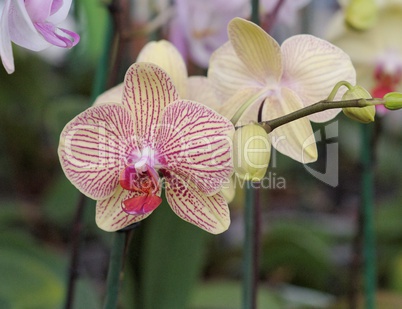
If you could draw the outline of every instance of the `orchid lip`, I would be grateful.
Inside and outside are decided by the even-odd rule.
[[[161,204],[162,200],[160,197],[154,194],[150,194],[152,195],[142,195],[131,198],[124,201],[123,200],[122,208],[125,213],[132,215],[140,215],[148,213],[153,211],[154,210]]]
[[[139,192],[147,194],[156,194],[159,190],[159,176],[154,168],[144,163],[138,170],[135,166],[131,165],[126,166],[120,175],[119,182],[122,188],[131,191]]]

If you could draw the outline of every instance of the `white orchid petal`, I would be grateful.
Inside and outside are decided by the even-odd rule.
[[[58,152],[61,165],[66,176],[81,192],[91,198],[98,200],[106,198],[113,194],[118,184],[119,175],[120,171],[124,168],[129,155],[133,155],[139,151],[134,139],[134,126],[130,112],[125,109],[122,105],[116,104],[107,104],[91,107],[76,117],[66,125],[61,134]]]
[[[160,116],[162,112],[168,104],[178,99],[178,93],[173,83],[172,79],[168,76],[166,72],[156,65],[149,63],[134,63],[128,70],[125,76],[122,104],[129,109],[132,113],[138,141],[140,147],[144,148],[147,146],[154,146],[155,142],[155,134],[158,129]]]
[[[235,18],[228,24],[228,32],[229,38],[237,55],[254,77],[254,79],[263,85],[267,83],[276,82],[280,79],[282,72],[282,63],[280,46],[273,38],[257,25],[251,22],[241,18]]]
[[[270,133],[271,141],[272,146],[280,152],[289,157],[297,161],[304,163],[308,163],[316,161],[318,156],[314,134],[309,120],[305,117],[276,128],[273,132]],[[302,108],[302,103],[295,93],[291,90],[283,87],[280,94],[270,97],[264,102],[263,113],[262,111],[263,120],[271,120],[285,115]]]
[[[10,6],[11,0],[7,0],[4,6],[0,21],[0,54],[3,65],[6,70],[9,74],[13,73],[15,69],[14,64],[14,59],[12,50],[12,46],[9,32],[9,28],[8,13]]]
[[[125,190],[119,186],[115,192],[112,196],[108,198],[103,200],[97,201],[96,208],[96,225],[103,230],[110,232],[119,230],[134,223],[138,222],[144,219],[149,216],[152,212],[140,215],[130,215],[123,211],[122,204],[125,200],[141,195],[141,193]]]
[[[174,45],[169,42],[165,40],[162,40],[157,42],[150,42],[145,45],[142,49],[137,58],[136,62],[148,62],[156,64],[168,73],[177,89],[181,98],[186,98],[186,90],[187,70],[186,65],[181,55]]]
[[[25,8],[30,18],[33,22],[45,22],[50,13],[53,0],[24,0],[24,2]]]
[[[258,88],[246,88],[239,91],[225,102],[219,109],[219,113],[225,116],[225,117],[234,121],[232,118],[237,112],[244,104],[248,104],[249,101],[253,101],[248,108],[246,108],[244,112],[238,121],[236,121],[235,125],[246,124],[251,120],[257,121],[255,115],[258,115],[258,110],[259,106],[266,96],[265,91]]]
[[[235,52],[231,43],[227,42],[212,54],[210,61],[210,64],[208,72],[208,77],[216,90],[218,96],[222,101],[226,101],[238,91],[244,88],[254,87],[255,88],[262,87],[262,85],[255,80],[254,77],[247,67],[238,57]]]
[[[288,39],[282,44],[282,48],[284,69],[282,84],[296,92],[301,99],[304,106],[308,106],[321,100],[326,99],[337,82],[342,81],[347,81],[353,84],[356,82],[356,73],[349,56],[339,48],[326,41],[310,35],[297,35]],[[340,112],[340,108],[315,114],[310,116],[309,119],[316,122],[322,122],[327,121],[335,117]],[[335,99],[340,99],[346,90],[340,89]]]
[[[52,9],[55,5],[59,7],[57,11],[53,12],[52,13],[47,19],[47,21],[56,25],[60,23],[66,19],[70,10],[72,2],[72,0],[53,0],[52,7]],[[62,2],[62,4],[58,3],[56,2]]]
[[[11,40],[18,45],[31,50],[36,51],[40,51],[52,45],[47,42],[35,28],[33,23],[25,7],[24,0],[16,0],[11,3],[8,11],[9,15],[8,17],[9,19],[9,31]]]
[[[191,101],[180,100],[168,105],[164,111],[157,137],[157,151],[159,155],[159,162],[164,168],[188,179],[192,182],[204,193],[210,195],[217,193],[220,189],[223,182],[233,173],[233,164],[231,156],[231,137],[234,132],[234,128],[230,121],[204,105]]]
[[[228,205],[221,193],[210,196],[206,195],[197,188],[194,184],[185,182],[173,175],[166,178],[167,183],[166,194],[166,198],[173,211],[182,219],[212,234],[218,234],[227,230],[230,224],[230,217]]]

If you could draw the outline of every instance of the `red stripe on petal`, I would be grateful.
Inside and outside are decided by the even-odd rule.
[[[157,139],[157,151],[159,155],[158,161],[167,169],[193,182],[200,190],[209,195],[217,193],[220,189],[223,183],[231,174],[233,170],[233,164],[231,156],[231,150],[232,146],[231,137],[234,131],[234,128],[230,121],[204,105],[194,102],[181,100],[170,104],[165,110],[161,120],[161,124]]]
[[[194,184],[185,182],[176,175],[171,175],[166,178],[167,182],[166,195],[167,200],[172,209],[179,217],[188,222],[195,225],[204,230],[213,234],[218,234],[224,232],[230,226],[230,217],[228,205],[221,193],[210,196],[208,196],[201,192]]]
[[[136,144],[132,137],[134,136],[134,126],[130,112],[126,110],[123,106],[116,104],[106,104],[89,108],[79,115],[66,125],[61,134],[59,147],[58,151],[61,165],[67,177],[81,192],[90,197],[97,200],[103,199],[112,195],[118,185],[119,175],[120,171],[126,166],[126,161],[130,156],[134,156],[139,152]]]
[[[132,112],[139,144],[141,148],[151,145],[155,142],[155,134],[158,128],[160,115],[166,106],[170,103],[178,99],[178,94],[172,81],[165,71],[153,64],[147,63],[136,63],[131,66],[127,72],[125,77],[123,95],[123,104]]]

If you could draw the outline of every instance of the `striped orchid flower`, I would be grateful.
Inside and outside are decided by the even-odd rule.
[[[72,0],[6,0],[3,9],[0,20],[0,53],[3,65],[9,74],[14,72],[14,61],[11,42],[33,51],[41,51],[53,45],[64,48],[70,48],[76,45],[80,39],[79,35],[72,31],[65,29],[56,26],[65,20],[72,4]]]
[[[99,103],[86,110],[66,125],[61,134],[59,149],[61,165],[68,179],[85,195],[97,201],[96,212],[96,222],[101,229],[108,231],[115,231],[148,217],[161,203],[162,186],[164,185],[166,198],[173,211],[181,218],[213,234],[221,233],[227,229],[230,223],[228,205],[220,192],[222,184],[233,172],[230,136],[234,133],[234,128],[230,121],[207,107],[194,101],[178,99],[178,93],[171,79],[163,69],[151,63],[137,63],[132,65],[126,73],[121,103]]]
[[[137,62],[148,62],[156,64],[164,70],[171,78],[178,92],[179,98],[200,102],[217,111],[219,104],[213,88],[208,79],[204,76],[194,76],[188,77],[186,63],[178,50],[171,42],[164,40],[148,42],[141,50],[137,58]],[[122,83],[101,94],[96,100],[94,104],[96,105],[109,102],[120,102],[125,84]],[[229,178],[222,188],[222,192],[228,204],[234,199],[235,191],[233,184]]]
[[[293,112],[313,103],[326,99],[337,82],[343,80],[355,83],[355,70],[348,55],[340,49],[328,42],[310,35],[298,35],[288,38],[281,46],[268,34],[261,28],[253,23],[240,18],[235,18],[228,25],[229,40],[212,55],[208,72],[208,77],[214,85],[223,105],[219,108],[220,113],[231,119],[246,102],[252,102],[239,121],[244,124],[257,120],[260,106],[262,106],[261,116],[263,121],[274,119]],[[297,161],[305,163],[314,162],[317,158],[317,149],[312,128],[309,120],[316,122],[322,122],[333,119],[342,109],[334,109],[318,113],[286,124],[274,130],[270,135],[272,146],[282,153]],[[345,90],[341,89],[335,99],[340,99]]]

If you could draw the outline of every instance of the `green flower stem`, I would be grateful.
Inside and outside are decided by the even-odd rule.
[[[252,9],[251,16],[251,21],[256,24],[260,24],[259,7],[259,0],[251,0]]]
[[[242,309],[255,309],[257,305],[258,277],[259,263],[260,239],[260,205],[258,194],[260,192],[254,189],[252,182],[248,180],[246,189],[244,221],[245,227],[243,262],[243,288]],[[236,124],[243,113],[250,105],[263,95],[263,91],[255,95],[255,97],[250,99],[247,103],[242,106],[232,119],[233,124]],[[251,0],[252,8],[251,21],[259,25],[259,0]]]
[[[264,89],[253,96],[240,107],[239,110],[236,111],[235,115],[231,118],[231,122],[235,125],[243,114],[251,105],[255,103],[261,99],[261,100],[266,96],[266,92]]]
[[[345,81],[339,81],[332,90],[327,99],[314,104],[308,106],[288,115],[272,120],[270,120],[271,122],[278,121],[278,123],[285,122],[278,125],[274,125],[275,127],[268,131],[269,132],[283,124],[293,121],[297,119],[329,109],[339,108],[346,107],[364,107],[370,105],[379,105],[385,104],[385,101],[381,99],[366,99],[343,101],[333,101],[339,89],[343,86],[347,87],[348,89],[352,89],[353,87],[349,82]],[[263,90],[254,95],[243,104],[237,111],[232,118],[231,121],[234,125],[238,122],[240,118],[249,107],[253,104],[263,100],[266,96],[266,92],[267,91]],[[292,115],[288,120],[286,118]],[[268,121],[263,122],[268,124]],[[279,120],[283,118],[285,120]]]
[[[384,100],[376,98],[370,99],[365,99],[360,99],[338,101],[332,101],[324,100],[308,106],[294,112],[278,118],[267,121],[260,122],[260,125],[265,129],[268,134],[278,127],[288,123],[312,114],[320,112],[331,109],[353,107],[358,107],[360,108],[373,105],[380,105],[384,104]]]
[[[334,87],[327,99],[327,101],[333,101],[337,93],[340,88],[340,87],[344,86],[351,90],[353,87],[349,82],[345,81],[339,81]]]
[[[119,231],[114,233],[114,237],[112,249],[110,259],[108,272],[107,279],[107,290],[106,297],[103,309],[116,309],[118,304],[118,300],[120,285],[123,275],[122,271],[125,252],[127,232],[125,231]]]
[[[376,281],[376,262],[375,243],[374,220],[374,193],[373,151],[372,144],[374,132],[374,128],[373,125],[367,126],[362,125],[361,140],[361,151],[362,175],[362,199],[361,203],[363,214],[363,242],[364,264],[364,278],[365,300],[365,309],[375,309]]]
[[[257,308],[258,275],[259,267],[259,262],[261,234],[261,213],[258,189],[254,188],[252,182],[248,180],[246,188],[245,204],[246,203],[244,216],[245,234],[243,260],[243,296],[242,300],[244,309],[252,309]]]

